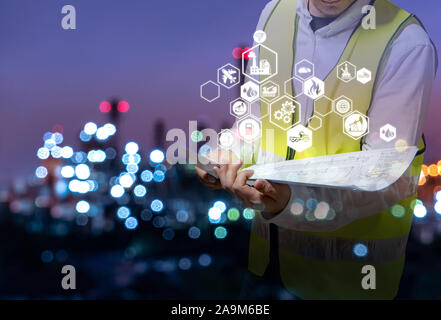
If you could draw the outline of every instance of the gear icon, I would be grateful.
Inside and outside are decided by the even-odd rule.
[[[281,110],[277,110],[274,112],[274,116],[276,120],[282,120],[283,116],[283,112]]]
[[[283,121],[288,124],[289,123],[291,122],[291,116],[287,115],[286,114],[283,118]]]
[[[282,104],[282,108],[281,109],[285,115],[289,115],[294,113],[295,111],[295,107],[293,103],[289,101],[286,101],[286,102]]]

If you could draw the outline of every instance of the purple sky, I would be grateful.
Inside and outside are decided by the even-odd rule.
[[[146,149],[150,145],[153,120],[164,118],[168,128],[178,127],[187,128],[188,120],[207,119],[213,128],[219,128],[221,122],[232,120],[228,114],[228,99],[233,93],[221,88],[221,99],[210,104],[199,99],[199,85],[208,80],[216,80],[216,69],[226,63],[233,62],[231,52],[236,45],[250,43],[260,11],[268,1],[264,0],[192,0],[188,1],[114,0],[71,0],[64,2],[53,0],[0,0],[0,181],[4,182],[12,177],[30,175],[37,165],[36,150],[42,145],[42,135],[56,124],[63,125],[65,132],[65,144],[77,145],[77,132],[86,121],[94,121],[102,125],[108,119],[97,111],[99,103],[115,95],[129,101],[131,109],[122,122],[120,142],[137,141]],[[441,50],[441,34],[439,24],[440,0],[394,0],[395,3],[416,14],[424,23],[437,48]],[[426,163],[441,159],[441,131],[439,123],[441,112],[438,107],[441,100],[441,83],[439,75],[435,84],[431,108],[425,129],[428,145]],[[77,12],[77,30],[64,31],[61,27],[61,9],[64,4],[75,5]]]

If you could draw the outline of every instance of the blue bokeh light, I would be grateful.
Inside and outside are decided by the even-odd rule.
[[[128,217],[125,222],[125,227],[130,230],[131,230],[135,229],[138,225],[138,220],[134,217]]]
[[[137,185],[137,187],[136,185],[133,191],[135,196],[138,197],[144,197],[147,193],[147,188],[146,190],[145,186],[141,185]]]
[[[358,257],[366,257],[368,253],[368,247],[364,244],[360,243],[356,243],[353,248],[353,253]]]
[[[150,206],[152,210],[152,211],[157,212],[159,212],[163,210],[164,206],[163,202],[161,200],[157,199],[156,199],[152,201]]]
[[[125,219],[130,216],[130,209],[127,207],[123,206],[123,207],[118,208],[117,212],[117,216],[121,219]]]

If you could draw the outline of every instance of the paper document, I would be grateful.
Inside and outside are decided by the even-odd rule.
[[[272,163],[254,165],[243,170],[254,170],[254,174],[250,180],[264,179],[275,182],[285,183],[302,184],[312,186],[320,186],[369,191],[376,191],[384,189],[395,182],[407,169],[411,163],[418,149],[414,145],[402,151],[398,151],[394,148],[381,149],[338,154],[298,160],[291,160]]]

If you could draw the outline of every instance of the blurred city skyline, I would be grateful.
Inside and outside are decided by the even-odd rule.
[[[172,6],[169,2],[134,0],[130,1],[72,0],[67,3],[75,6],[77,15],[77,30],[62,30],[61,25],[61,7],[66,4],[58,1],[3,0],[0,5],[0,38],[2,42],[0,65],[0,167],[0,182],[6,182],[15,177],[26,177],[33,173],[39,162],[35,152],[42,143],[41,136],[56,125],[64,127],[65,144],[77,147],[78,133],[86,122],[94,121],[101,125],[108,121],[107,116],[99,112],[100,103],[115,96],[127,101],[130,105],[130,111],[122,116],[120,142],[137,141],[146,153],[152,147],[154,122],[160,118],[165,122],[166,130],[177,127],[187,129],[189,120],[198,120],[215,129],[220,129],[222,124],[233,120],[228,112],[228,101],[238,91],[221,88],[221,98],[209,104],[199,97],[199,85],[209,80],[216,81],[216,69],[229,62],[233,62],[232,51],[237,45],[249,45],[260,13],[268,0],[248,0],[237,2],[195,0],[190,2],[174,1]],[[437,107],[441,100],[441,81],[438,75],[433,88],[431,106],[424,130],[428,146],[425,163],[429,164],[441,159],[441,130],[438,123],[441,113]],[[393,0],[396,4],[417,15],[426,27],[438,50],[441,46],[441,35],[438,24],[439,1],[428,0],[423,3],[410,0]]]

